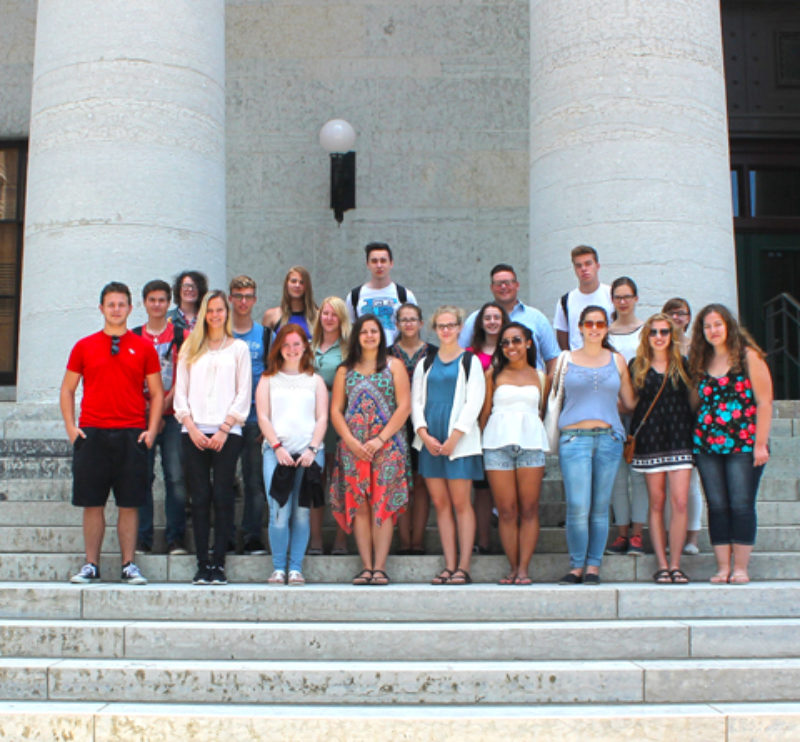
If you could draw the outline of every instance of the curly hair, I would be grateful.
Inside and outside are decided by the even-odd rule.
[[[731,373],[740,373],[745,366],[745,355],[747,349],[751,349],[763,359],[765,354],[752,337],[736,320],[728,308],[721,304],[712,303],[704,307],[698,314],[693,326],[689,357],[689,366],[692,382],[696,385],[706,372],[714,352],[713,346],[709,343],[705,336],[704,325],[706,317],[712,313],[718,313],[726,327],[726,336],[725,345],[729,355],[730,369]]]
[[[673,387],[677,389],[680,379],[689,387],[690,381],[685,369],[683,359],[680,350],[680,340],[677,328],[667,314],[659,312],[649,317],[642,326],[639,345],[635,357],[631,363],[631,372],[634,389],[643,390],[647,373],[652,366],[653,350],[650,344],[650,331],[654,323],[659,321],[667,323],[670,330],[670,341],[666,374]]]

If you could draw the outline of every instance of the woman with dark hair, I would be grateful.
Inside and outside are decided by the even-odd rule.
[[[560,357],[554,384],[564,384],[564,401],[559,417],[559,462],[563,479],[567,505],[566,531],[571,570],[560,580],[560,584],[600,584],[599,571],[608,534],[608,513],[612,487],[621,458],[625,435],[618,411],[618,401],[631,410],[636,403],[625,359],[612,348],[608,340],[608,319],[605,309],[590,304],[581,313],[578,323],[584,346]]]
[[[196,322],[199,308],[208,290],[208,284],[207,277],[199,271],[190,270],[181,272],[176,278],[173,287],[173,295],[176,307],[167,313],[167,319],[177,327],[189,331],[193,330]]]
[[[761,474],[769,458],[768,441],[771,423],[773,394],[771,377],[762,352],[747,331],[740,327],[728,309],[721,304],[710,304],[702,309],[694,325],[689,359],[691,378],[696,385],[699,398],[693,437],[695,458],[707,500],[709,531],[717,562],[717,572],[711,579],[712,583],[746,584],[749,580],[748,565],[756,534],[755,502]]]
[[[605,552],[609,554],[627,554],[633,556],[644,556],[643,531],[648,515],[648,494],[643,475],[633,470],[629,464],[623,460],[619,466],[612,491],[611,503],[618,535]],[[639,299],[635,282],[625,275],[614,280],[611,285],[611,296],[614,310],[608,336],[611,346],[629,363],[636,354],[640,341],[643,322],[634,313]],[[621,418],[625,430],[630,433],[630,414],[623,414]]]
[[[666,314],[655,314],[645,322],[638,351],[629,366],[638,401],[632,417],[631,430],[637,435],[632,468],[644,474],[649,496],[649,523],[650,535],[657,562],[657,570],[652,577],[657,584],[686,583],[690,580],[680,568],[680,560],[686,536],[688,488],[693,467],[692,442],[693,417],[690,406],[689,380],[685,360],[681,355],[678,331]],[[664,514],[668,484],[671,509],[669,536],[669,563],[666,556]]]
[[[413,378],[412,417],[416,435],[413,446],[420,451],[420,469],[437,512],[437,523],[446,565],[433,580],[433,584],[466,584],[472,581],[469,571],[475,534],[475,517],[470,498],[471,481],[483,477],[482,453],[478,418],[484,401],[485,383],[480,362],[471,352],[463,350],[458,343],[458,335],[464,319],[463,309],[451,306],[441,306],[433,313],[432,323],[439,340],[439,350],[417,365]]]
[[[410,489],[408,510],[398,516],[398,533],[399,547],[396,554],[404,554],[423,555],[426,551],[424,540],[429,516],[430,500],[424,479],[419,473],[419,454],[416,449],[410,448],[411,459],[412,485]],[[388,349],[388,353],[402,361],[407,371],[410,384],[417,363],[430,352],[436,352],[437,347],[421,339],[420,334],[423,318],[422,311],[418,305],[406,302],[397,309],[395,320],[399,333],[396,340]],[[406,432],[409,441],[413,440],[413,427],[410,417],[406,423]]]
[[[191,497],[193,527],[198,567],[193,584],[227,584],[224,567],[228,535],[233,527],[234,513],[234,479],[237,460],[242,447],[242,426],[249,414],[252,396],[250,351],[246,343],[233,337],[230,311],[225,292],[214,290],[205,295],[198,312],[195,327],[181,347],[175,384],[174,406],[176,419],[182,426],[182,450],[187,494]],[[214,539],[213,562],[209,563],[208,541],[210,526],[210,511],[214,507]]]
[[[480,361],[484,371],[489,368],[498,343],[501,328],[510,321],[507,311],[496,302],[488,302],[481,307],[475,319],[472,338],[468,348]],[[482,554],[489,554],[491,550],[491,534],[492,496],[487,478],[473,481],[474,505],[476,524],[476,543],[473,551]]]
[[[309,478],[313,464],[317,466],[315,478],[321,500],[322,494],[322,469],[324,465],[324,449],[322,444],[328,422],[328,394],[323,378],[314,372],[314,357],[309,340],[300,326],[290,323],[280,329],[270,350],[267,367],[256,389],[256,404],[259,426],[264,438],[263,451],[263,472],[269,510],[269,539],[274,569],[267,583],[274,584],[304,585],[305,581],[302,571],[302,564],[309,538],[311,497],[300,494],[304,484],[309,491],[313,482]],[[286,470],[277,467],[289,467],[288,484],[284,479]]]
[[[291,323],[299,325],[310,340],[312,333],[312,329],[316,320],[318,308],[314,301],[310,273],[303,266],[294,266],[289,269],[284,280],[281,301],[280,305],[266,310],[262,318],[262,325],[271,329],[276,334],[281,326]]]
[[[694,465],[691,473],[688,498],[688,515],[686,540],[682,553],[689,555],[695,555],[699,553],[699,548],[698,544],[703,506],[703,498],[697,469]],[[673,297],[666,301],[661,311],[670,318],[677,331],[679,341],[680,351],[683,356],[688,357],[691,342],[688,333],[692,316],[690,306],[686,299],[679,297]]]
[[[410,408],[409,380],[403,364],[395,358],[387,358],[385,334],[378,318],[370,313],[360,316],[353,325],[347,356],[334,377],[331,419],[340,439],[330,485],[331,507],[337,523],[349,534],[353,530],[363,569],[353,578],[353,585],[386,585],[390,581],[385,568],[397,517],[407,506],[410,467],[407,442],[404,427]]]
[[[500,537],[510,565],[510,572],[500,580],[500,584],[528,585],[532,582],[527,570],[539,536],[539,498],[545,463],[545,452],[550,449],[540,415],[546,394],[544,374],[536,369],[536,350],[530,329],[516,321],[503,326],[491,368],[486,371],[486,395],[480,418],[483,435],[484,465],[498,511]]]

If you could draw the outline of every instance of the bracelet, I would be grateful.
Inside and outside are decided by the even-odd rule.
[[[376,438],[381,441],[381,443],[385,445],[386,441],[382,438],[380,434],[378,434],[377,433]]]
[[[276,444],[272,445],[272,449],[275,451],[283,445],[281,441],[279,440]]]

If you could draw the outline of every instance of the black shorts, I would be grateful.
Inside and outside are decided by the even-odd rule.
[[[77,437],[73,445],[73,485],[72,504],[81,507],[97,507],[106,505],[109,492],[113,487],[115,501],[118,507],[139,507],[145,504],[148,475],[146,444],[136,441],[143,431],[139,429],[127,429],[82,428],[87,438]]]

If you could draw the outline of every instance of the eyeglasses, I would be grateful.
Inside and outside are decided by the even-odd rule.
[[[111,355],[113,356],[117,355],[120,351],[120,343],[121,341],[120,336],[111,336]]]
[[[417,317],[403,317],[397,319],[397,322],[401,324],[411,324],[416,323],[420,321]]]
[[[438,323],[435,325],[435,329],[440,330],[445,330],[450,331],[455,329],[459,327],[459,323],[450,322],[452,323]]]
[[[636,296],[632,294],[628,294],[624,295],[616,295],[612,297],[613,302],[614,301],[629,302],[636,298]]]
[[[669,315],[673,317],[686,317],[691,316],[689,312],[685,310],[675,310],[669,312]]]
[[[505,288],[513,286],[517,282],[514,280],[493,280],[492,285],[499,288]]]
[[[605,329],[608,324],[606,320],[584,320],[581,326],[591,329],[597,328],[598,329]]]
[[[649,336],[652,337],[660,336],[665,337],[669,336],[671,334],[671,330],[668,328],[651,328],[649,331]]]
[[[181,288],[183,290],[192,291],[196,291],[197,289],[196,285],[192,283],[182,283]]]
[[[236,301],[251,301],[256,299],[255,294],[232,293],[231,298]]]
[[[506,348],[513,344],[514,345],[520,345],[524,343],[524,339],[520,336],[514,336],[510,338],[504,338],[500,341],[500,345],[502,348]]]

